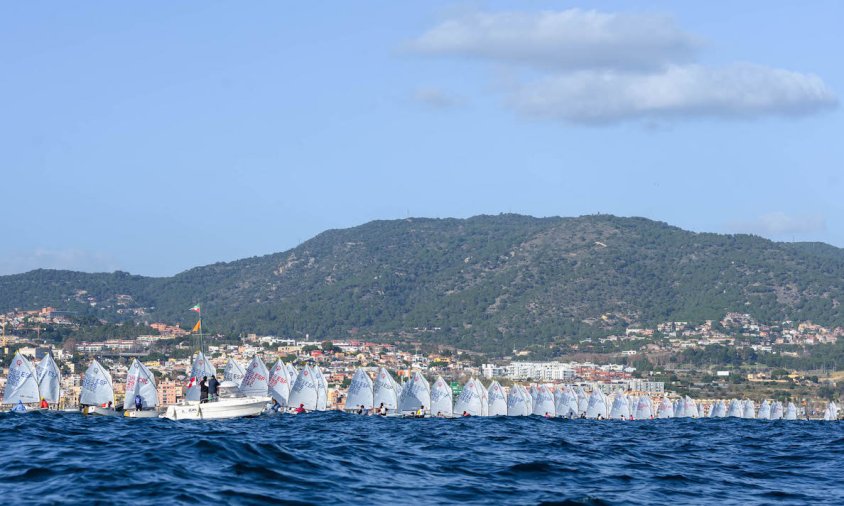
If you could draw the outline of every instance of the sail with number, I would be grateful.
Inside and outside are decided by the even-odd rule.
[[[548,386],[543,384],[538,386],[536,390],[536,397],[533,409],[533,415],[555,417],[556,413],[553,393]]]
[[[318,365],[314,365],[312,369],[317,386],[318,397],[316,411],[324,411],[327,409],[328,395],[327,381]]]
[[[315,411],[317,408],[318,395],[317,384],[313,369],[307,364],[299,373],[291,388],[290,395],[288,402],[290,407],[299,407],[301,404],[307,411]]]
[[[653,418],[653,405],[650,397],[646,396],[640,396],[637,402],[634,418],[638,420],[645,420]]]
[[[372,409],[373,405],[373,383],[370,377],[362,368],[358,368],[353,376],[349,385],[345,405],[345,410],[355,410],[361,407],[365,409]]]
[[[674,406],[671,400],[666,397],[663,397],[659,404],[657,412],[657,418],[662,419],[670,418],[674,418]]]
[[[269,372],[269,379],[268,386],[270,396],[274,399],[283,407],[289,406],[289,399],[291,383],[287,367],[282,360],[278,359]]]
[[[35,367],[34,369],[30,361],[19,352],[16,352],[9,367],[9,371],[4,392],[3,404],[36,403],[40,401],[39,391]]]
[[[395,385],[391,375],[384,367],[379,369],[374,382],[374,389],[373,405],[377,408],[383,404],[385,408],[391,411],[397,410],[398,406],[398,395],[394,385]]]
[[[61,393],[60,391],[61,377],[60,371],[51,354],[47,354],[36,366],[36,377],[41,398],[51,404],[55,404],[59,402]]]
[[[87,406],[101,406],[110,403],[114,404],[114,394],[111,374],[96,360],[94,359],[84,375],[81,387],[80,404]]]
[[[515,385],[510,388],[507,403],[507,416],[527,416],[532,413],[529,404],[529,397],[519,385]]]
[[[464,386],[456,401],[454,408],[454,412],[460,417],[464,412],[472,416],[482,416],[482,398],[477,383],[471,378]]]
[[[626,419],[630,417],[630,414],[628,400],[626,396],[623,392],[619,391],[616,394],[612,402],[609,418],[612,419]]]
[[[586,414],[586,417],[592,419],[603,418],[607,418],[608,414],[607,400],[605,396],[595,384],[589,398]]]
[[[421,408],[425,413],[429,412],[431,403],[430,386],[426,379],[418,371],[413,373],[410,380],[403,385],[399,400],[399,406],[398,411],[402,413],[414,413]]]
[[[204,376],[210,378],[216,374],[216,369],[205,356],[202,352],[199,352],[193,361],[190,380],[185,396],[186,400],[191,401],[200,401],[200,384]]]
[[[243,379],[238,390],[243,394],[248,396],[267,397],[269,390],[269,371],[261,358],[255,355],[247,366]]]
[[[134,359],[127,373],[125,392],[124,408],[128,409],[135,406],[135,400],[136,396],[140,397],[143,409],[152,409],[158,407],[158,395],[154,375],[146,366],[136,359]]]
[[[292,385],[295,381],[298,376],[299,372],[295,366],[291,363],[287,363],[289,364],[286,364],[288,374],[288,378],[290,381],[291,389]]]
[[[239,386],[241,383],[245,375],[245,371],[241,365],[237,361],[232,358],[229,358],[226,366],[223,373],[223,380],[232,382]]]
[[[492,381],[487,390],[488,394],[488,416],[507,416],[507,402],[504,391],[500,384],[496,381]]]
[[[448,383],[439,375],[431,387],[431,403],[430,412],[439,416],[451,417],[453,414],[453,393]]]

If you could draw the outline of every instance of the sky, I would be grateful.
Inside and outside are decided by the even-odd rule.
[[[0,200],[5,218],[0,246],[0,275],[45,268],[167,276],[195,266],[288,250],[322,231],[359,225],[372,220],[412,217],[464,217],[512,212],[537,216],[574,216],[598,213],[646,217],[695,231],[756,234],[783,241],[822,241],[844,248],[844,132],[843,3],[838,1],[584,2],[527,0],[455,2],[146,2],[129,6],[111,2],[9,2],[0,6]]]

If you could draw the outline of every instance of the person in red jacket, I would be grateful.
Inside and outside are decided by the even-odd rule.
[[[45,399],[45,398],[42,397],[40,403],[40,408],[43,409],[49,409],[49,405]]]

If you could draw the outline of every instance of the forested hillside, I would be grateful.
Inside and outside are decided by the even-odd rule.
[[[755,236],[693,233],[652,220],[601,215],[572,218],[533,218],[515,214],[457,219],[412,219],[371,222],[355,228],[327,231],[293,249],[282,253],[195,268],[169,278],[149,278],[122,273],[96,274],[42,270],[0,278],[0,310],[48,306],[98,315],[105,319],[186,322],[194,316],[185,310],[196,302],[203,302],[207,329],[222,332],[263,332],[317,338],[358,336],[373,338],[404,337],[446,342],[468,348],[495,350],[523,344],[605,334],[626,326],[669,320],[719,319],[728,311],[749,312],[761,321],[810,320],[827,325],[844,325],[840,302],[844,296],[844,251],[824,244],[776,243]]]

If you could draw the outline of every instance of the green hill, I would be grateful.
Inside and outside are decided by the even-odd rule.
[[[456,219],[413,219],[371,222],[355,228],[326,231],[290,251],[194,268],[169,278],[149,278],[122,273],[98,274],[45,270],[0,277],[0,310],[47,306],[91,313],[110,320],[193,321],[187,307],[202,301],[207,329],[229,333],[263,332],[320,339],[354,336],[372,338],[403,337],[451,343],[467,348],[501,350],[517,345],[604,334],[626,326],[670,320],[696,321],[721,318],[727,311],[749,312],[761,321],[808,320],[827,325],[844,325],[844,250],[820,243],[777,243],[754,236],[693,233],[652,220],[601,215],[572,218],[535,218],[513,214]]]

